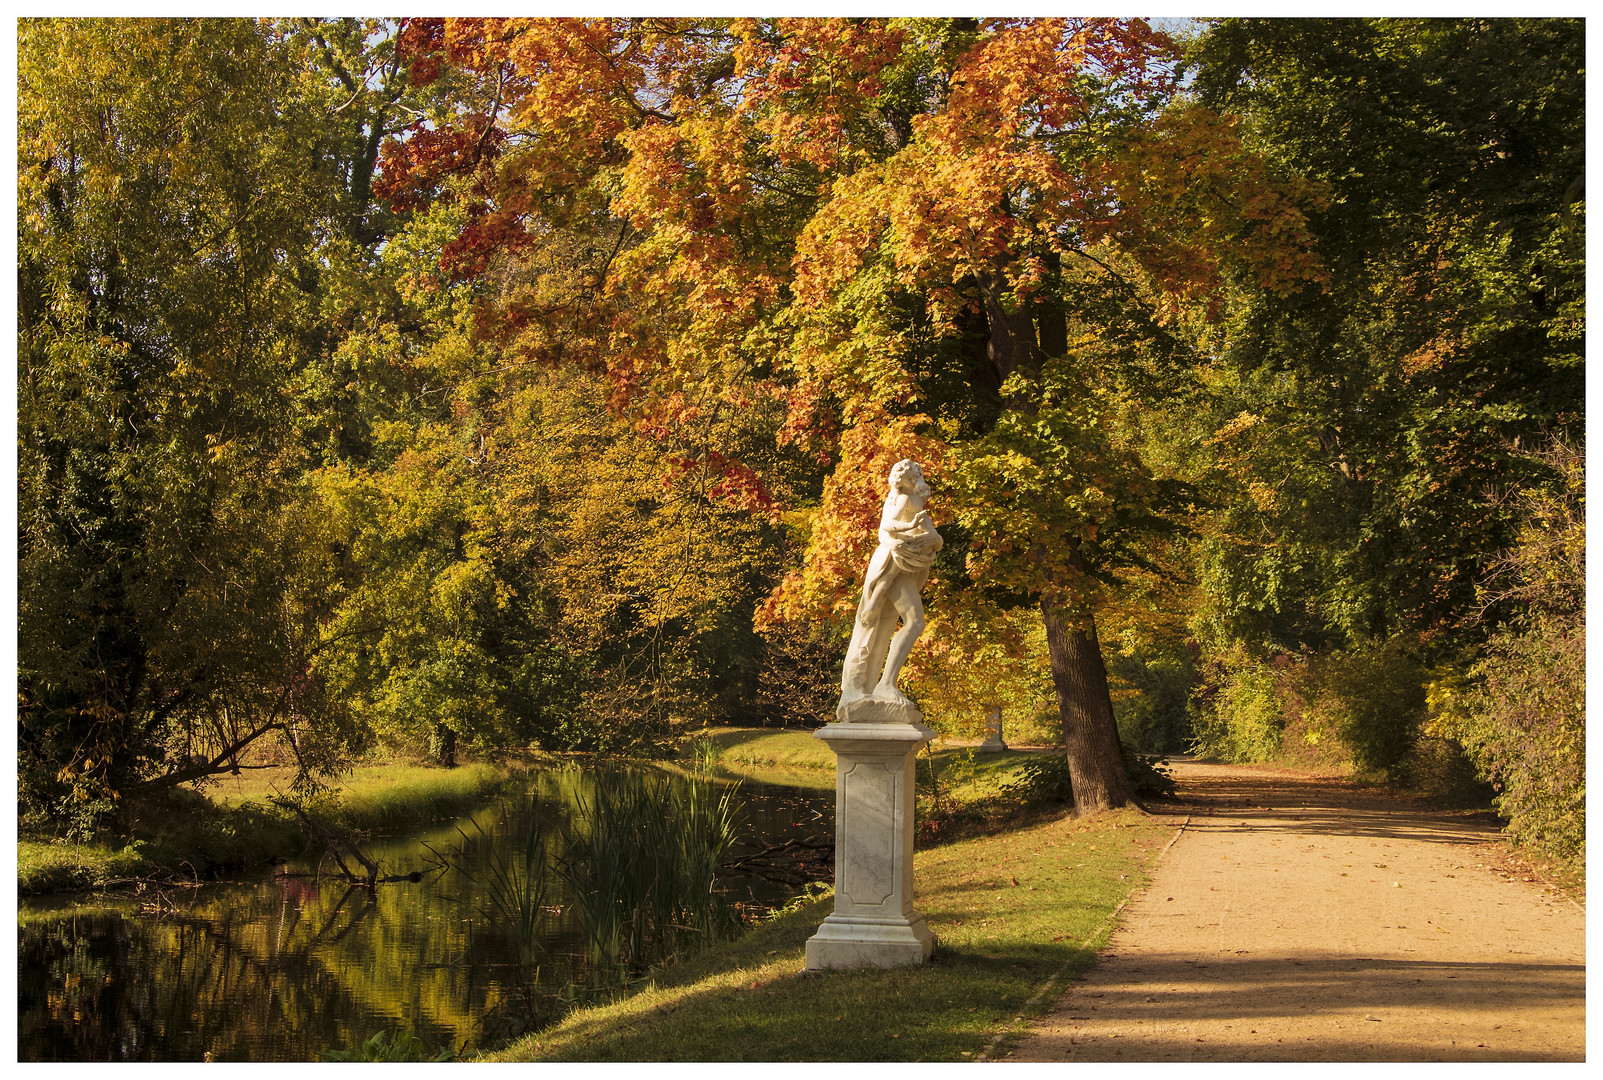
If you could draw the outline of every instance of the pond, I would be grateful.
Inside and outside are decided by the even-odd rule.
[[[491,914],[484,890],[461,874],[439,866],[432,857],[482,829],[491,844],[514,850],[533,820],[558,834],[604,774],[572,770],[529,773],[498,799],[459,821],[377,841],[366,849],[386,874],[422,871],[421,879],[356,889],[312,860],[293,863],[253,880],[163,891],[167,904],[151,893],[84,906],[56,900],[19,901],[19,1059],[25,1061],[316,1061],[329,1049],[350,1048],[381,1030],[409,1029],[432,1046],[480,1049],[505,1038],[519,977],[517,937]],[[833,793],[745,783],[736,790],[743,850],[833,832]],[[585,937],[572,904],[557,885],[545,898],[542,986],[549,990],[584,977]],[[738,872],[720,876],[720,886],[731,899],[761,906],[783,904],[795,888]]]

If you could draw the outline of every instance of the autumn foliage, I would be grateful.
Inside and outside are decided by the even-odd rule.
[[[1430,716],[1395,719],[1361,673],[1383,670],[1399,701],[1479,677],[1485,702],[1525,686],[1530,601],[1479,597],[1498,555],[1534,537],[1524,521],[1558,481],[1528,448],[1583,438],[1584,216],[1578,23],[1565,20],[1217,20],[1181,41],[1141,18],[589,18],[27,21],[19,28],[19,675],[22,772],[30,814],[93,823],[126,792],[228,769],[276,739],[310,777],[373,744],[663,749],[688,727],[733,720],[811,724],[824,716],[891,463],[908,456],[924,464],[945,544],[923,593],[930,626],[905,668],[907,688],[943,730],[973,730],[989,703],[1065,748],[1086,807],[1124,799],[1119,740],[1253,757],[1327,751],[1403,783]],[[1475,728],[1487,770],[1517,775],[1506,734]]]

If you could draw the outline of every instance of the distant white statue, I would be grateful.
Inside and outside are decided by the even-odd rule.
[[[865,699],[891,706],[913,706],[896,687],[897,676],[925,625],[920,591],[944,542],[924,507],[931,493],[919,464],[905,458],[892,467],[878,532],[880,543],[869,562],[842,675],[842,693],[836,716],[841,720],[880,718],[885,711],[852,709],[853,703]]]

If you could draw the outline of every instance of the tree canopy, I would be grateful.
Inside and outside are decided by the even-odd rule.
[[[1381,669],[1419,690],[1471,667],[1483,642],[1524,610],[1516,597],[1484,601],[1485,580],[1544,492],[1565,485],[1544,446],[1582,440],[1582,34],[1577,20],[1215,20],[1182,42],[1140,19],[467,18],[380,20],[25,20],[19,30],[19,380],[20,766],[27,813],[92,823],[126,792],[249,765],[251,750],[281,739],[311,778],[375,744],[634,749],[708,722],[814,723],[825,715],[890,464],[907,456],[925,465],[945,545],[926,590],[930,625],[906,672],[925,714],[962,727],[997,700],[1031,715],[1049,705],[1082,810],[1129,799],[1120,741],[1272,753],[1340,731],[1358,760],[1395,773],[1424,737],[1426,708],[1372,725],[1346,689]]]

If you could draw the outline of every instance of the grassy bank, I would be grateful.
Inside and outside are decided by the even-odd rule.
[[[297,854],[305,843],[293,814],[271,804],[270,797],[287,790],[295,771],[289,768],[252,771],[223,778],[202,792],[180,789],[141,809],[125,836],[91,843],[60,843],[45,837],[23,835],[18,842],[18,893],[23,895],[95,889],[124,878],[160,875],[200,878]],[[336,827],[362,832],[394,830],[457,816],[492,794],[505,778],[505,770],[484,763],[447,770],[391,761],[365,764],[347,773],[317,805],[321,816]]]
[[[758,728],[711,728],[691,739],[684,760],[696,762],[703,770],[719,778],[832,790],[835,785],[835,754],[809,730]],[[996,753],[978,753],[967,747],[950,747],[917,756],[921,790],[966,804],[997,795],[1006,783],[1016,778],[1016,767],[1032,752],[1012,750]],[[936,787],[929,786],[931,760],[933,759]]]
[[[137,875],[148,870],[150,862],[137,847],[117,848],[109,844],[60,843],[23,837],[17,843],[17,865],[18,895],[25,896],[52,892],[93,889],[113,880]]]
[[[459,815],[493,792],[507,775],[504,770],[488,764],[470,764],[451,769],[391,761],[357,767],[340,779],[331,792],[326,811],[331,822],[343,828],[362,831],[389,831]],[[213,802],[226,808],[265,803],[278,792],[287,791],[295,770],[288,768],[280,770],[262,770],[221,779],[208,791]]]
[[[972,1060],[997,1035],[1021,1032],[1020,1018],[1037,1015],[1051,1004],[1052,994],[1028,1005],[1051,975],[1072,976],[1085,968],[1105,939],[1115,907],[1144,879],[1145,869],[1171,834],[1171,827],[1134,809],[1077,820],[1063,813],[996,835],[976,837],[917,853],[915,902],[940,940],[931,964],[897,970],[802,974],[804,943],[832,908],[828,898],[800,904],[731,944],[659,972],[643,989],[616,1003],[577,1010],[555,1026],[524,1038],[488,1059],[505,1061]]]
[[[834,790],[835,756],[822,741],[812,737],[812,731],[768,728],[710,728],[689,740],[681,760],[718,779],[777,784],[817,790]]]

